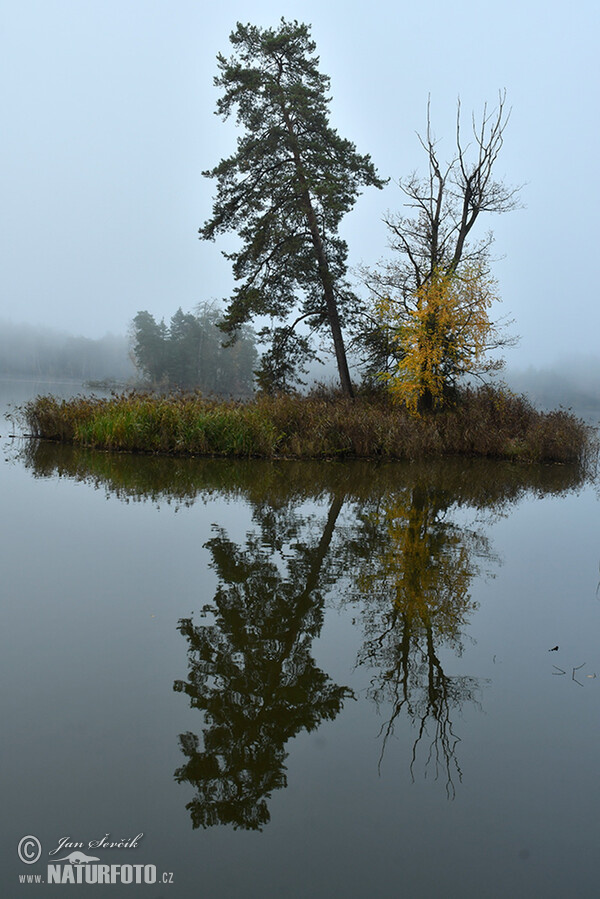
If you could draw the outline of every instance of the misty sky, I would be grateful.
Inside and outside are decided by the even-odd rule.
[[[510,0],[494,5],[468,0],[433,0],[421,5],[395,0],[356,5],[339,2],[205,2],[201,0],[0,0],[0,87],[2,112],[0,234],[2,245],[0,318],[43,324],[96,338],[108,331],[124,333],[138,309],[169,318],[180,304],[186,311],[201,301],[228,296],[233,284],[228,263],[220,256],[225,242],[201,243],[196,231],[210,214],[214,184],[200,174],[235,149],[235,126],[214,116],[216,52],[231,53],[228,37],[237,20],[275,26],[281,16],[311,23],[323,70],[332,80],[331,123],[362,152],[369,152],[381,175],[393,179],[383,192],[369,189],[343,223],[352,263],[374,263],[387,252],[383,212],[399,209],[403,198],[393,180],[424,168],[424,156],[414,132],[424,130],[428,94],[441,157],[452,155],[457,95],[467,116],[496,101],[499,89],[505,88],[512,114],[495,174],[511,185],[523,183],[523,210],[481,221],[479,237],[490,227],[496,235],[494,272],[504,301],[497,312],[515,317],[521,345],[505,354],[512,365],[543,364],[572,352],[596,353],[600,324],[598,289],[590,264],[597,256],[598,156],[599,147],[598,6],[596,0],[577,0],[569,4],[535,0]]]

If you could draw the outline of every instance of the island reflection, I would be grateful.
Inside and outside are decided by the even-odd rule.
[[[352,604],[356,625],[362,627],[363,642],[356,662],[371,672],[367,694],[383,715],[379,763],[400,718],[405,715],[414,731],[406,755],[411,774],[434,772],[452,799],[462,776],[457,751],[459,739],[454,723],[466,704],[478,703],[482,684],[476,676],[451,676],[443,669],[441,649],[460,655],[475,606],[469,589],[474,577],[500,563],[485,535],[482,517],[504,515],[525,496],[564,493],[582,486],[581,473],[566,466],[522,466],[465,459],[393,464],[232,461],[122,456],[32,443],[20,455],[36,477],[69,477],[88,482],[123,500],[190,505],[220,496],[248,503],[254,523],[243,544],[234,542],[218,519],[206,545],[218,583],[213,600],[200,611],[199,620],[181,618],[178,627],[187,644],[188,677],[173,684],[203,715],[202,737],[190,732],[178,736],[185,762],[174,773],[178,783],[191,785],[196,793],[187,805],[194,828],[222,824],[259,831],[269,820],[268,801],[273,791],[286,787],[286,745],[291,738],[339,715],[352,690],[333,681],[314,661],[311,645],[321,632],[326,604]]]

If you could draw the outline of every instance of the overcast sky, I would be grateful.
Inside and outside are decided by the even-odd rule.
[[[521,210],[481,222],[480,234],[493,227],[503,314],[514,316],[521,343],[506,355],[512,365],[543,364],[576,351],[596,353],[600,331],[600,301],[592,263],[597,257],[599,118],[598,1],[507,0],[493,5],[474,0],[433,0],[421,5],[394,0],[353,5],[346,2],[206,2],[202,0],[0,0],[0,104],[3,132],[0,148],[0,236],[2,247],[0,318],[43,324],[91,337],[125,332],[137,310],[146,309],[167,320],[180,305],[187,311],[200,301],[227,296],[233,288],[229,265],[220,255],[224,243],[201,243],[196,231],[210,213],[214,184],[200,174],[235,149],[235,126],[214,116],[216,52],[231,53],[228,37],[237,21],[276,26],[281,16],[310,23],[324,72],[332,78],[331,124],[370,155],[382,176],[393,178],[384,192],[369,188],[343,223],[352,263],[372,264],[387,253],[383,212],[399,209],[403,198],[392,181],[424,166],[424,158],[414,132],[424,130],[427,96],[441,155],[452,155],[457,96],[466,115],[494,102],[505,87],[512,114],[495,174],[510,184],[524,184]]]

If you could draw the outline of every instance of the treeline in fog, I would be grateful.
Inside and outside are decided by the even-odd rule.
[[[134,359],[140,372],[149,383],[188,389],[197,388],[207,394],[242,396],[252,394],[254,384],[254,368],[258,357],[253,330],[247,326],[240,327],[236,341],[225,347],[226,337],[216,324],[222,319],[222,311],[213,304],[201,304],[191,313],[184,313],[180,307],[172,317],[168,326],[163,320],[157,322],[152,314],[145,310],[138,312],[133,322],[132,342]]]
[[[562,358],[552,365],[538,368],[532,366],[522,370],[509,370],[505,372],[504,379],[512,390],[519,393],[525,393],[538,408],[547,409],[561,406],[572,409],[579,414],[590,412],[600,412],[600,357],[582,355]]]
[[[0,321],[0,377],[32,377],[44,379],[71,379],[79,381],[102,380],[128,381],[135,377],[135,369],[130,357],[129,340],[124,336],[108,334],[98,339],[70,335],[47,327]]]

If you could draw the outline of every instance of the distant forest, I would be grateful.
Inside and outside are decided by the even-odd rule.
[[[242,397],[252,394],[254,389],[254,369],[258,356],[254,332],[249,326],[241,328],[238,337],[231,346],[223,346],[227,338],[217,326],[222,311],[214,304],[200,304],[191,314],[178,309],[167,325],[147,311],[140,311],[134,318],[129,336],[107,335],[99,339],[75,336],[46,327],[0,321],[0,377],[87,382],[101,381],[162,388],[200,389],[205,394]]]
[[[168,325],[162,320],[157,322],[152,314],[145,310],[139,312],[133,320],[132,341],[132,352],[140,373],[153,385],[177,387],[188,390],[198,388],[206,394],[241,397],[251,395],[254,390],[254,370],[258,356],[253,329],[246,325],[240,327],[234,342],[217,326],[223,314],[216,304],[205,303],[197,306],[193,313],[184,313],[180,307],[172,317]]]
[[[131,357],[128,337],[108,334],[98,339],[70,335],[47,327],[0,321],[0,377],[32,377],[44,379],[70,379],[78,381],[114,379],[121,382],[133,380],[136,374]]]
[[[0,377],[11,378],[67,379],[82,382],[93,380],[111,380],[123,383],[133,383],[140,380],[185,381],[192,364],[190,332],[195,326],[190,317],[178,310],[171,325],[175,325],[171,341],[171,327],[155,322],[146,311],[138,321],[138,352],[149,333],[142,324],[158,329],[161,337],[159,343],[164,351],[169,350],[169,360],[163,355],[163,368],[151,370],[156,358],[146,360],[148,366],[134,364],[136,336],[135,325],[131,337],[108,334],[98,339],[75,336],[46,327],[12,323],[0,320]],[[582,355],[560,359],[554,364],[538,368],[508,369],[503,373],[503,379],[514,392],[526,394],[536,407],[547,409],[559,406],[569,407],[578,412],[600,412],[600,358]],[[199,308],[196,312],[196,323],[206,313],[211,322],[210,350],[196,374],[206,376],[204,389],[208,392],[223,385],[223,378],[230,373],[224,364],[220,344],[222,337],[214,326],[214,312]],[[233,354],[233,367],[239,366],[236,379],[239,393],[244,393],[250,388],[252,367],[257,363],[253,335],[247,334],[248,342],[242,341]],[[187,364],[185,352],[177,362],[171,354],[179,338],[184,339],[187,331]],[[315,378],[326,379],[334,375],[333,369],[311,372]],[[228,378],[229,394],[234,386]],[[177,373],[177,365],[184,367]]]

